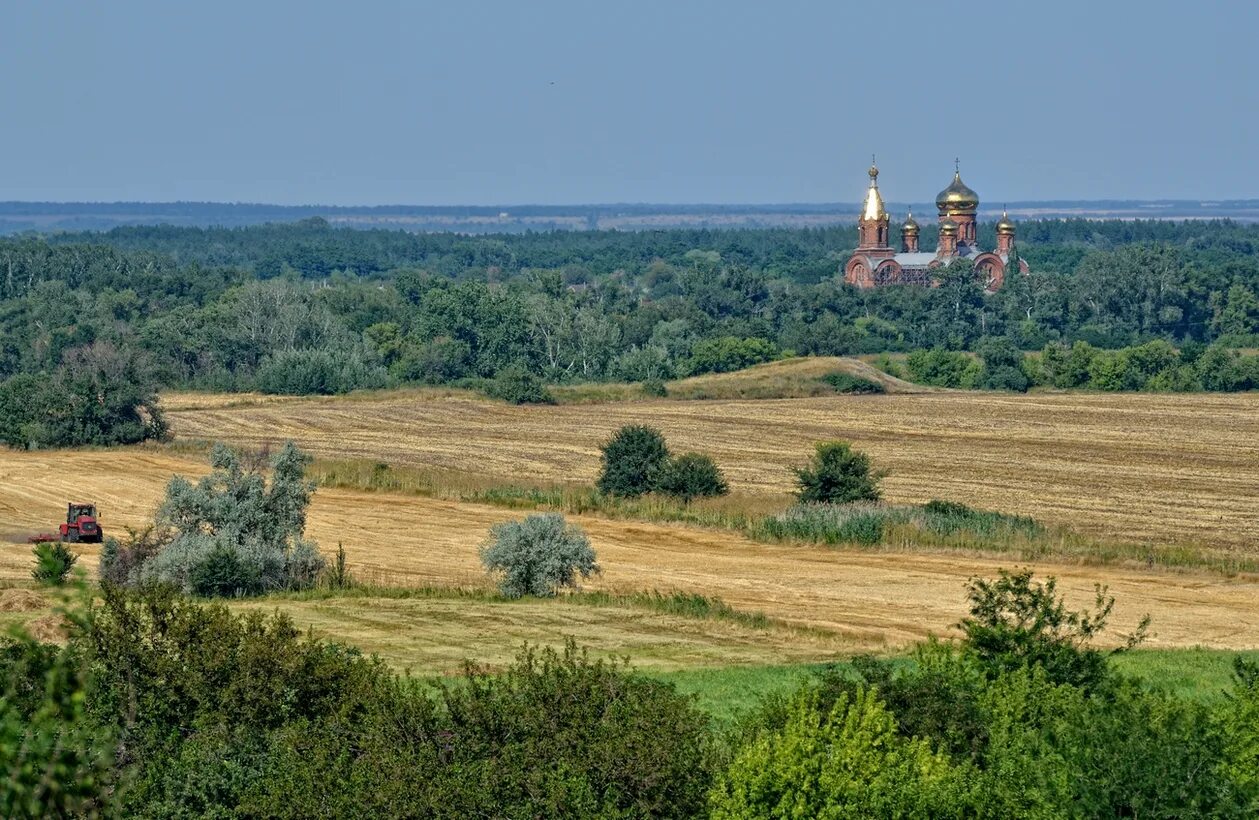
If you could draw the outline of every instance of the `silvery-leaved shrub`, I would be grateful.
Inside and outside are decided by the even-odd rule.
[[[500,590],[503,595],[514,598],[530,595],[542,597],[554,596],[560,588],[577,586],[577,577],[586,578],[599,572],[596,556],[585,533],[575,525],[568,525],[562,515],[555,513],[531,515],[521,520],[500,523],[491,528],[489,537],[481,548],[481,559],[488,572],[498,577]]]
[[[212,473],[194,484],[179,475],[171,479],[152,529],[126,543],[111,544],[102,554],[101,578],[132,585],[150,582],[169,583],[189,593],[208,595],[250,595],[272,590],[312,587],[325,562],[315,543],[304,538],[306,512],[316,485],[303,477],[310,458],[289,442],[270,461],[270,480],[261,467],[247,466],[238,452],[217,444],[211,454]]]

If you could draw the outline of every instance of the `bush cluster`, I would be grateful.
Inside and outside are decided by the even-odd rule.
[[[122,541],[109,537],[102,550],[100,572],[102,579],[118,584],[135,586],[150,582],[170,584],[186,592],[206,596],[244,596],[271,590],[310,588],[326,564],[315,543],[304,538],[307,508],[316,485],[304,479],[304,469],[311,459],[289,442],[270,461],[270,482],[259,468],[247,468],[242,455],[223,445],[215,445],[210,458],[213,472],[195,484],[179,476],[170,481],[153,526]]]
[[[709,781],[707,719],[669,685],[632,673],[619,663],[591,659],[570,643],[564,650],[525,650],[509,668],[493,674],[471,666],[457,683],[419,686],[350,648],[309,638],[285,616],[233,615],[222,605],[193,603],[160,589],[131,592],[106,584],[96,611],[64,648],[6,640],[0,648],[0,680],[21,697],[0,699],[0,763],[8,764],[0,788],[0,808],[6,817],[102,813],[120,817],[687,817],[701,814]]]
[[[221,604],[192,602],[163,587],[132,591],[106,583],[90,618],[77,617],[64,646],[16,638],[0,639],[0,766],[0,811],[6,816],[283,817],[957,817],[1253,817],[1259,806],[1259,665],[1237,659],[1232,690],[1214,703],[1176,697],[1117,673],[1098,642],[1114,602],[1101,588],[1092,610],[1069,610],[1053,584],[1021,571],[972,581],[957,644],[927,642],[909,659],[857,658],[850,667],[824,669],[795,693],[766,696],[760,707],[720,733],[671,685],[633,673],[620,663],[592,659],[570,642],[562,651],[525,649],[510,667],[493,673],[470,665],[459,681],[423,683],[392,675],[379,660],[302,633],[285,615],[233,614]],[[1141,642],[1140,632],[1119,640],[1120,652]]]
[[[691,453],[675,456],[671,454],[663,435],[658,429],[649,426],[627,425],[619,430],[602,448],[602,467],[596,486],[599,492],[612,496],[631,497],[657,492],[690,501],[698,497],[713,497],[727,494],[730,488],[715,461],[705,454]]]
[[[167,437],[167,426],[157,401],[157,384],[146,356],[102,342],[67,350],[57,368],[50,373],[16,375],[0,382],[0,442],[16,447],[31,448],[127,444]]]
[[[1051,583],[1037,584],[1026,571],[971,583],[971,615],[960,624],[964,637],[957,646],[932,642],[919,647],[911,663],[877,658],[858,659],[852,671],[828,671],[793,697],[771,699],[736,732],[734,760],[718,777],[710,799],[711,817],[777,816],[788,805],[801,816],[1002,818],[1007,817],[1247,817],[1259,807],[1253,762],[1259,759],[1259,736],[1252,722],[1259,697],[1259,669],[1238,660],[1236,682],[1230,697],[1214,707],[1164,694],[1113,672],[1106,653],[1090,644],[1104,628],[1113,600],[1100,591],[1094,611],[1069,611]],[[1141,639],[1138,633],[1122,642],[1128,648]]]

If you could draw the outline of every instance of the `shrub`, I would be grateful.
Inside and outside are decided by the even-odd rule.
[[[873,691],[860,689],[851,697],[842,693],[828,714],[819,709],[817,692],[803,692],[790,707],[786,724],[780,731],[763,735],[741,749],[712,793],[710,804],[712,818],[783,817],[960,817],[973,815],[967,768],[952,765],[945,755],[933,751],[928,741],[898,737],[895,720]]]
[[[90,667],[79,648],[42,644],[22,635],[0,638],[0,738],[0,816],[7,818],[86,817],[108,816],[114,786],[109,775],[116,748],[113,728],[92,718],[86,696],[90,685]]]
[[[514,404],[554,404],[555,400],[540,379],[519,365],[502,369],[487,386],[486,391],[489,396]]]
[[[583,531],[575,525],[568,525],[562,515],[555,513],[531,515],[522,520],[505,522],[493,526],[480,551],[481,559],[488,573],[500,575],[499,588],[504,597],[515,598],[530,595],[541,597],[553,596],[561,588],[576,588],[578,576],[586,578],[599,572],[595,553]]]
[[[304,479],[304,469],[311,459],[289,442],[271,460],[270,483],[259,469],[246,469],[239,454],[220,444],[211,453],[212,472],[195,485],[180,476],[171,479],[153,527],[138,537],[134,532],[126,545],[112,540],[102,552],[101,577],[133,586],[149,581],[173,584],[188,593],[215,594],[212,590],[224,590],[233,595],[280,589],[303,589],[313,585],[325,564],[314,543],[304,539],[306,512],[315,484]]]
[[[980,385],[986,389],[995,390],[1008,390],[1016,392],[1027,392],[1030,382],[1023,368],[1024,356],[1012,340],[999,337],[989,337],[981,341],[978,347],[978,353],[983,362],[983,369]]]
[[[869,456],[854,450],[845,440],[817,443],[814,457],[808,466],[794,469],[799,489],[796,497],[802,502],[843,503],[866,500],[877,501],[880,497],[878,482],[883,474],[871,471]]]
[[[719,338],[702,340],[695,343],[687,367],[688,372],[694,375],[713,372],[719,373],[736,371],[757,364],[773,360],[778,354],[778,348],[774,343],[766,339],[756,337],[742,338],[728,336]]]
[[[881,382],[840,371],[824,376],[822,380],[837,392],[843,394],[879,394],[887,392],[885,387]]]
[[[722,473],[712,458],[704,454],[687,453],[670,460],[658,480],[657,489],[665,494],[683,498],[687,502],[697,497],[713,497],[727,494],[729,489]]]
[[[667,397],[668,391],[664,382],[658,379],[651,379],[642,382],[642,390],[645,395],[652,397],[660,398]]]
[[[905,363],[909,378],[917,383],[935,386],[956,388],[973,387],[980,376],[981,370],[979,363],[963,352],[951,351],[938,348],[930,350],[917,350],[908,354]]]
[[[78,561],[78,556],[69,550],[64,543],[58,541],[37,543],[33,549],[36,565],[32,572],[33,579],[44,585],[57,586],[64,584],[73,566]]]
[[[985,666],[993,677],[1012,670],[1033,666],[1043,668],[1050,681],[1080,687],[1097,686],[1106,675],[1106,656],[1088,644],[1105,629],[1114,601],[1100,585],[1096,588],[1095,610],[1068,610],[1056,590],[1056,579],[1050,578],[1043,583],[1033,582],[1031,569],[1012,573],[1002,569],[999,577],[991,581],[973,577],[967,587],[970,615],[958,624],[965,636],[965,645]],[[1147,615],[1134,634],[1126,638],[1123,648],[1130,648],[1143,641],[1149,620]]]
[[[655,427],[628,425],[619,430],[602,448],[602,469],[596,485],[599,491],[611,495],[634,497],[655,490],[660,477],[667,468],[670,456],[664,437]]]
[[[263,582],[259,568],[244,561],[235,550],[220,545],[214,548],[192,568],[189,577],[189,584],[193,593],[205,597],[237,597],[257,595],[263,591]]]

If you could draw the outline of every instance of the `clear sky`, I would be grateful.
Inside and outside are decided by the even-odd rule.
[[[312,204],[724,203],[857,201],[871,153],[877,151],[884,195],[890,201],[927,201],[950,180],[954,156],[961,156],[963,177],[988,202],[1042,199],[1259,197],[1259,2],[1196,0],[942,2],[534,1],[340,2],[249,0],[67,2],[3,0],[0,17],[0,200],[201,200]]]

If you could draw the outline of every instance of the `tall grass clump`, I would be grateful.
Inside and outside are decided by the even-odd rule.
[[[901,523],[909,518],[902,508],[891,508],[872,503],[831,504],[827,503],[805,503],[796,505],[781,513],[763,518],[755,527],[754,533],[765,540],[796,540],[832,544],[850,543],[865,544],[877,544],[883,539],[885,527],[891,517]]]

